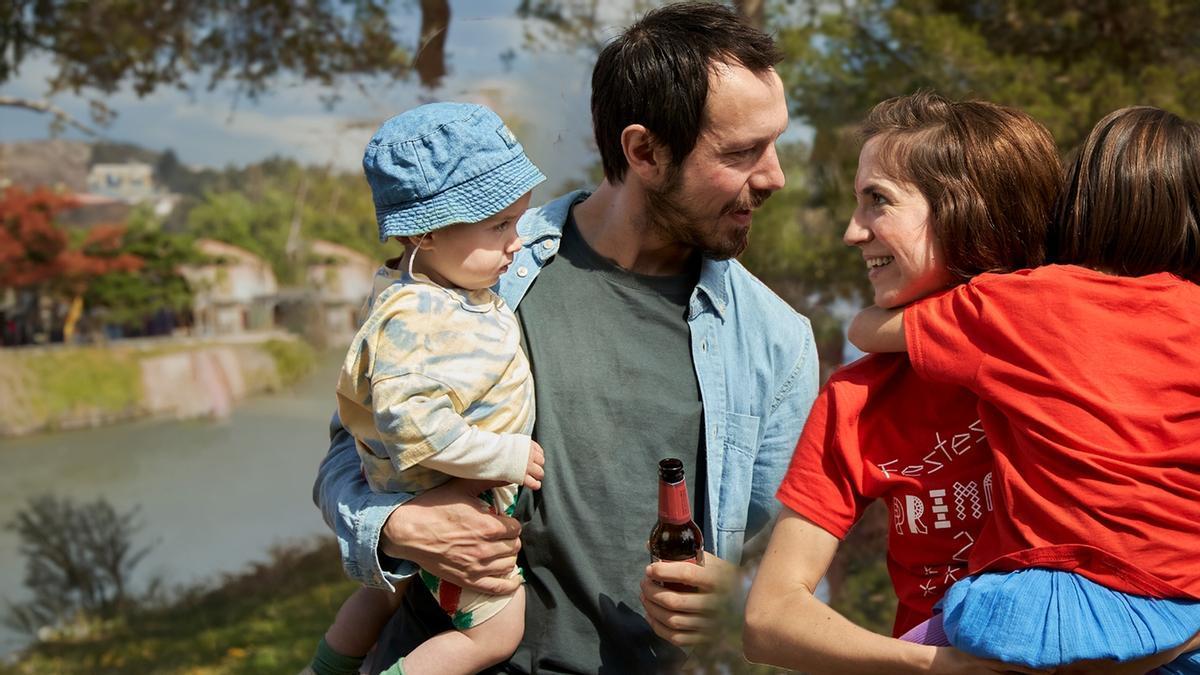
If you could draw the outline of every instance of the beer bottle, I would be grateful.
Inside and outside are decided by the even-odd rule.
[[[653,561],[683,561],[703,565],[703,538],[701,530],[692,519],[691,506],[685,481],[682,461],[674,457],[659,461],[659,480],[658,519],[649,537],[649,549]],[[694,587],[666,582],[665,587],[679,591],[696,591]]]

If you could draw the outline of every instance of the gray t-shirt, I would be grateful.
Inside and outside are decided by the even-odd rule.
[[[517,310],[534,374],[537,411],[534,435],[546,451],[546,473],[543,490],[522,496],[515,515],[523,522],[523,562],[527,583],[527,622],[525,638],[512,663],[529,672],[650,673],[681,661],[681,652],[654,636],[642,613],[638,587],[649,559],[645,544],[657,517],[657,461],[674,455],[684,461],[693,498],[704,495],[694,480],[701,470],[702,406],[690,348],[687,306],[699,274],[699,259],[684,276],[654,277],[633,274],[600,257],[586,244],[571,217],[566,224],[558,255],[540,274]]]
[[[546,450],[546,474],[541,491],[523,491],[514,514],[523,524],[521,563],[526,577],[527,610],[524,640],[508,666],[509,672],[638,674],[671,671],[682,662],[683,653],[655,636],[644,618],[638,588],[649,560],[646,543],[657,516],[657,463],[665,456],[683,459],[696,515],[704,508],[703,410],[690,347],[687,305],[699,275],[698,257],[684,276],[656,277],[633,274],[600,257],[585,243],[571,217],[565,227],[558,254],[540,273],[517,309],[534,375],[537,410],[534,437]],[[432,600],[420,584],[412,584],[407,599],[423,616],[406,622],[405,628],[441,627]]]

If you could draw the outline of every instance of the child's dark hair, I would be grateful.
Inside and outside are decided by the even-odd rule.
[[[1194,282],[1200,282],[1200,125],[1154,107],[1129,107],[1112,112],[1094,126],[1069,170],[1066,183],[1048,239],[1050,261],[1092,267],[1124,276],[1139,276],[1167,271]]]

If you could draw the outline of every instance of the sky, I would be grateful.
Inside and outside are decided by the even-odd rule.
[[[366,93],[348,85],[341,90],[342,100],[329,109],[320,99],[330,90],[308,83],[282,79],[257,101],[240,100],[235,107],[232,86],[208,92],[201,81],[190,94],[162,88],[141,100],[127,89],[104,99],[118,114],[112,123],[100,129],[100,139],[137,144],[158,151],[173,149],[184,164],[220,168],[231,164],[241,166],[275,155],[353,172],[360,171],[362,150],[381,120],[415,105],[432,100],[463,100],[488,104],[503,116],[520,138],[529,155],[549,177],[546,188],[553,190],[566,183],[586,181],[588,168],[595,162],[588,107],[589,83],[593,54],[555,44],[533,51],[524,48],[527,23],[515,16],[516,0],[451,0],[452,15],[446,45],[448,75],[437,90],[422,89],[415,81],[369,80]],[[48,138],[51,116],[0,106],[0,142]],[[17,77],[0,86],[0,94],[40,99],[45,96],[47,79],[54,70],[49,58],[40,56],[25,61]],[[395,18],[411,45],[417,42],[418,16],[409,3],[396,3]],[[90,122],[85,98],[58,94],[51,101],[78,119]],[[618,3],[605,3],[614,35],[627,15]],[[82,133],[71,129],[60,138],[88,140]],[[501,59],[502,53],[515,52],[515,59]]]

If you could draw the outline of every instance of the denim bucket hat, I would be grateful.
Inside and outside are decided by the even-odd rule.
[[[363,159],[364,172],[372,192],[381,242],[392,236],[421,235],[456,223],[481,221],[503,210],[544,180],[545,176],[525,155],[522,146],[494,112],[482,105],[444,102],[423,105],[386,120],[368,144]]]

